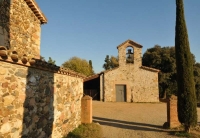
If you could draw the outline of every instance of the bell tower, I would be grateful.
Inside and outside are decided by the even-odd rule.
[[[130,65],[134,65],[141,66],[142,64],[142,56],[141,58],[142,50],[142,45],[139,44],[131,40],[128,40],[118,46],[117,48],[118,50],[119,62],[119,66],[124,66],[129,64]]]

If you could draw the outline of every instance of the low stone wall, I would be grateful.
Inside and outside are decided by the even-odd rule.
[[[77,127],[81,122],[81,100],[83,93],[83,76],[78,74],[61,69],[56,66],[53,66],[49,64],[44,64],[40,61],[30,60],[32,65],[28,63],[24,64],[17,60],[13,61],[9,58],[5,59],[5,55],[3,59],[0,58],[0,116],[0,138],[4,138],[11,137],[15,138],[24,136],[42,138],[46,137],[60,138],[66,135],[70,131]],[[33,65],[34,61],[36,63]]]

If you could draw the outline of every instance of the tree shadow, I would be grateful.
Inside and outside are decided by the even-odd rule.
[[[110,126],[115,127],[126,129],[136,130],[151,131],[162,132],[166,132],[162,127],[162,126],[155,125],[142,123],[135,122],[131,122],[120,120],[110,119],[106,118],[96,117],[94,115],[93,120],[95,122],[97,122],[101,124],[102,125]]]
[[[24,108],[23,119],[22,138],[43,138],[50,137],[52,133],[54,117],[54,108],[53,104],[54,100],[54,91],[53,87],[54,79],[54,74],[51,72],[41,70],[33,68],[28,68],[28,70],[26,76],[26,91],[25,100],[23,106]]]

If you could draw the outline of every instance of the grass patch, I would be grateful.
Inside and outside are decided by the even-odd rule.
[[[192,135],[183,131],[177,131],[173,134],[176,136],[181,137],[186,137],[188,138]]]
[[[89,124],[82,124],[80,125],[66,136],[65,138],[102,138],[103,136],[102,129],[100,125],[96,123],[93,123]]]
[[[187,138],[199,138],[200,136],[200,135],[193,133],[194,132],[189,133],[182,131],[176,131],[175,134],[175,136]]]
[[[183,125],[180,125],[182,126],[172,129],[173,130],[171,134],[179,137],[190,138],[200,138],[200,132],[199,129],[200,131],[198,124],[195,128],[191,128],[191,132],[189,133],[185,132],[184,129]]]

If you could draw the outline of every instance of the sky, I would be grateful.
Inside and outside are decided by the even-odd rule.
[[[56,65],[60,66],[66,61],[75,56],[88,60],[92,60],[92,62],[95,73],[99,73],[105,69],[102,68],[106,55],[118,56],[118,52],[116,47],[128,39],[135,41],[143,46],[142,52],[144,53],[147,49],[152,47],[157,44],[161,46],[175,46],[175,21],[176,9],[175,0],[61,0],[57,1],[43,0],[35,0],[44,14],[48,18],[48,23],[41,26],[42,29],[41,34],[41,47],[40,45],[41,54],[47,61],[49,57],[56,61]],[[191,52],[195,55],[197,62],[200,62],[200,15],[200,0],[184,0],[185,16],[188,32]]]

